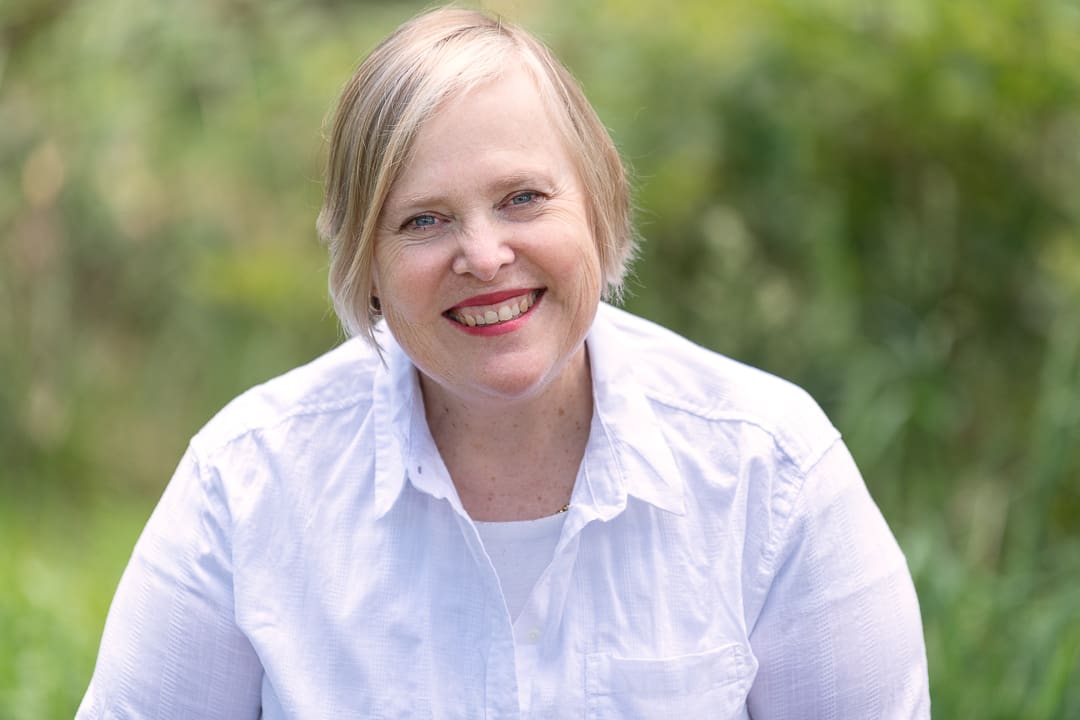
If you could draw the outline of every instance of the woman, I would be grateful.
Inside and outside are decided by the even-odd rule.
[[[805,393],[782,381],[724,358],[600,302],[618,291],[633,251],[627,183],[612,141],[568,73],[532,35],[478,12],[441,8],[403,25],[366,59],[344,91],[334,126],[320,231],[330,246],[334,306],[354,339],[312,363],[240,396],[197,434],[137,545],[110,611],[97,667],[78,717],[246,718],[419,717],[686,718],[928,717],[927,675],[917,602],[903,557],[835,430]]]

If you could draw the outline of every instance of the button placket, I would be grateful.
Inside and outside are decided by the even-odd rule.
[[[560,648],[551,649],[552,644],[561,641],[551,636],[561,619],[571,581],[571,577],[577,554],[579,534],[575,533],[571,537],[562,539],[549,566],[540,577],[514,624],[515,651],[520,706],[523,716],[529,714],[533,694],[533,685],[546,681],[539,659],[542,649],[549,655],[562,652]]]
[[[487,706],[487,717],[517,717],[522,695],[519,684],[522,674],[518,665],[520,661],[517,654],[519,643],[514,632],[502,593],[496,571],[484,547],[475,524],[459,505],[449,503],[455,514],[463,539],[470,551],[474,561],[484,576],[485,596],[483,601],[487,610],[487,625],[489,638],[486,686]]]

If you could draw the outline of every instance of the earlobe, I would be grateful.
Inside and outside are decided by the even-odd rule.
[[[368,309],[370,314],[375,317],[381,316],[381,308],[379,284],[376,270],[372,267],[371,286],[369,298]]]

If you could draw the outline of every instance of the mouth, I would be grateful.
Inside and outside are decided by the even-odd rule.
[[[509,322],[523,315],[528,314],[545,292],[544,288],[525,291],[491,302],[488,297],[479,297],[474,300],[488,300],[487,304],[466,305],[462,304],[445,311],[443,315],[454,322],[467,327],[493,326]]]

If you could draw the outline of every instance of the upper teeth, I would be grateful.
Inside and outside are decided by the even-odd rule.
[[[525,295],[510,300],[498,305],[483,307],[456,309],[452,314],[454,318],[460,322],[469,326],[479,326],[495,324],[513,319],[524,313],[535,303],[537,292],[533,291]]]

